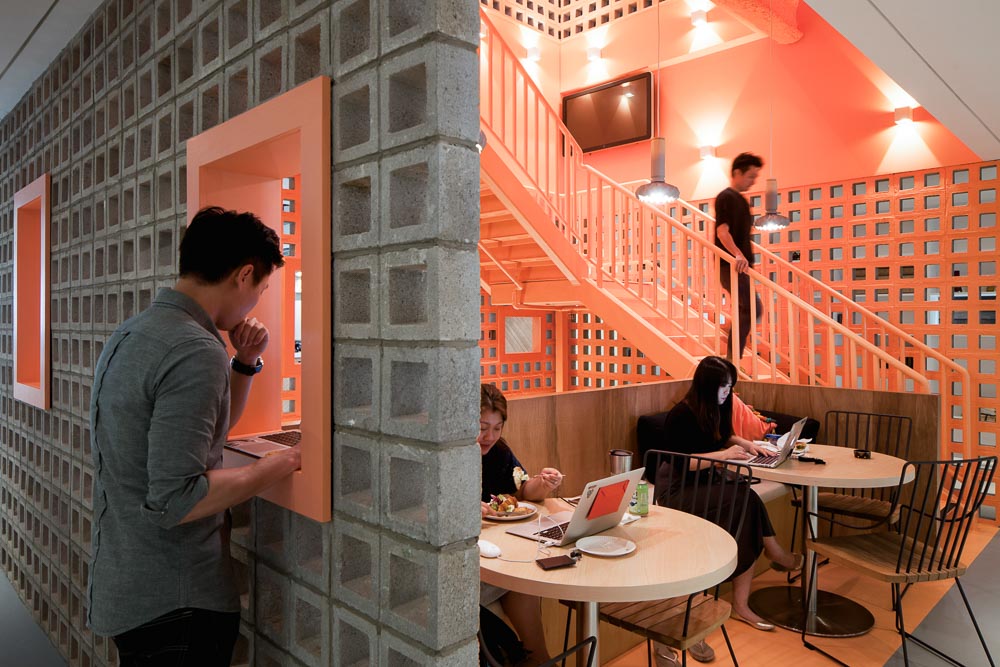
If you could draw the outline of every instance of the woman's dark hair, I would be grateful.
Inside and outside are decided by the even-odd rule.
[[[495,411],[499,413],[505,423],[507,419],[507,401],[503,394],[495,385],[489,384],[481,384],[481,413],[489,411]]]
[[[730,382],[735,386],[737,377],[736,367],[729,361],[720,357],[710,356],[704,358],[697,366],[690,388],[684,399],[692,410],[702,431],[711,434],[718,441],[727,441],[733,433],[732,420],[732,389],[722,405],[718,405],[718,391],[721,386]]]
[[[259,283],[275,269],[285,265],[277,232],[266,226],[255,214],[248,212],[241,213],[217,207],[207,207],[198,211],[184,232],[180,245],[179,274],[183,277],[190,277],[209,284],[217,284],[240,267],[250,264],[254,267],[254,282]]]

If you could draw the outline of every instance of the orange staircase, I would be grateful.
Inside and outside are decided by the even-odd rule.
[[[582,162],[582,151],[492,23],[486,11],[480,10],[484,34],[480,50],[481,127],[486,140],[481,156],[481,283],[493,303],[536,308],[580,306],[598,315],[673,377],[687,377],[702,356],[724,353],[724,329],[738,329],[738,309],[718,283],[720,252],[713,244],[714,219],[680,199],[665,211],[638,201],[634,194]],[[761,313],[751,304],[751,315],[756,321],[740,371],[743,377],[755,380],[888,391],[947,392],[942,403],[942,431],[958,413],[964,433],[971,434],[971,404],[960,388],[970,386],[967,370],[758,245],[761,261],[751,275],[751,287],[763,304]],[[943,437],[945,451],[965,452],[969,445]]]

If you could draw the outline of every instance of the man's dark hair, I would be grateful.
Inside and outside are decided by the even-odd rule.
[[[238,268],[250,264],[254,266],[254,282],[259,283],[275,269],[285,265],[277,232],[266,226],[255,214],[248,212],[241,213],[217,207],[207,207],[198,211],[184,232],[180,245],[179,273],[183,277],[192,277],[209,284],[217,284]]]
[[[731,171],[731,176],[738,171],[745,172],[753,167],[762,168],[764,163],[761,157],[757,155],[747,152],[739,154],[733,161]]]

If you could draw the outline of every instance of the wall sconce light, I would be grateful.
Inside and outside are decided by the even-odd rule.
[[[699,147],[699,152],[701,160],[705,160],[716,157],[716,151],[715,146],[709,145],[704,145]]]
[[[586,49],[587,60],[591,62],[595,62],[601,60],[602,56],[602,48],[593,46]]]
[[[537,62],[541,60],[541,54],[540,49],[537,45],[535,46],[528,46],[526,50],[526,60],[533,62]]]
[[[911,124],[913,121],[913,108],[908,106],[903,107],[899,107],[894,110],[894,120],[895,124],[900,125]]]
[[[693,27],[699,27],[704,26],[707,22],[707,11],[703,9],[696,9],[691,12],[690,16]]]

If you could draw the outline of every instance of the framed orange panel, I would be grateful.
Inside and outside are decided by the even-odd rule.
[[[203,206],[216,205],[229,209],[252,211],[281,236],[284,230],[283,179],[295,176],[296,258],[272,277],[269,286],[252,314],[267,326],[271,335],[263,372],[256,378],[242,419],[231,427],[232,438],[277,430],[291,424],[282,404],[293,394],[301,417],[302,469],[261,495],[265,498],[320,522],[331,519],[331,378],[332,354],[329,306],[331,299],[330,254],[330,79],[320,76],[187,141],[187,196],[189,220]],[[301,346],[303,363],[295,369],[289,365],[294,328],[288,322],[295,314],[294,287],[296,268],[301,267]],[[226,450],[225,466],[244,465],[255,460]],[[297,392],[288,393],[286,378],[294,377]]]
[[[49,228],[50,220],[49,201],[50,175],[45,174],[14,194],[13,349],[14,364],[13,373],[13,398],[43,409],[50,408],[49,295]]]

